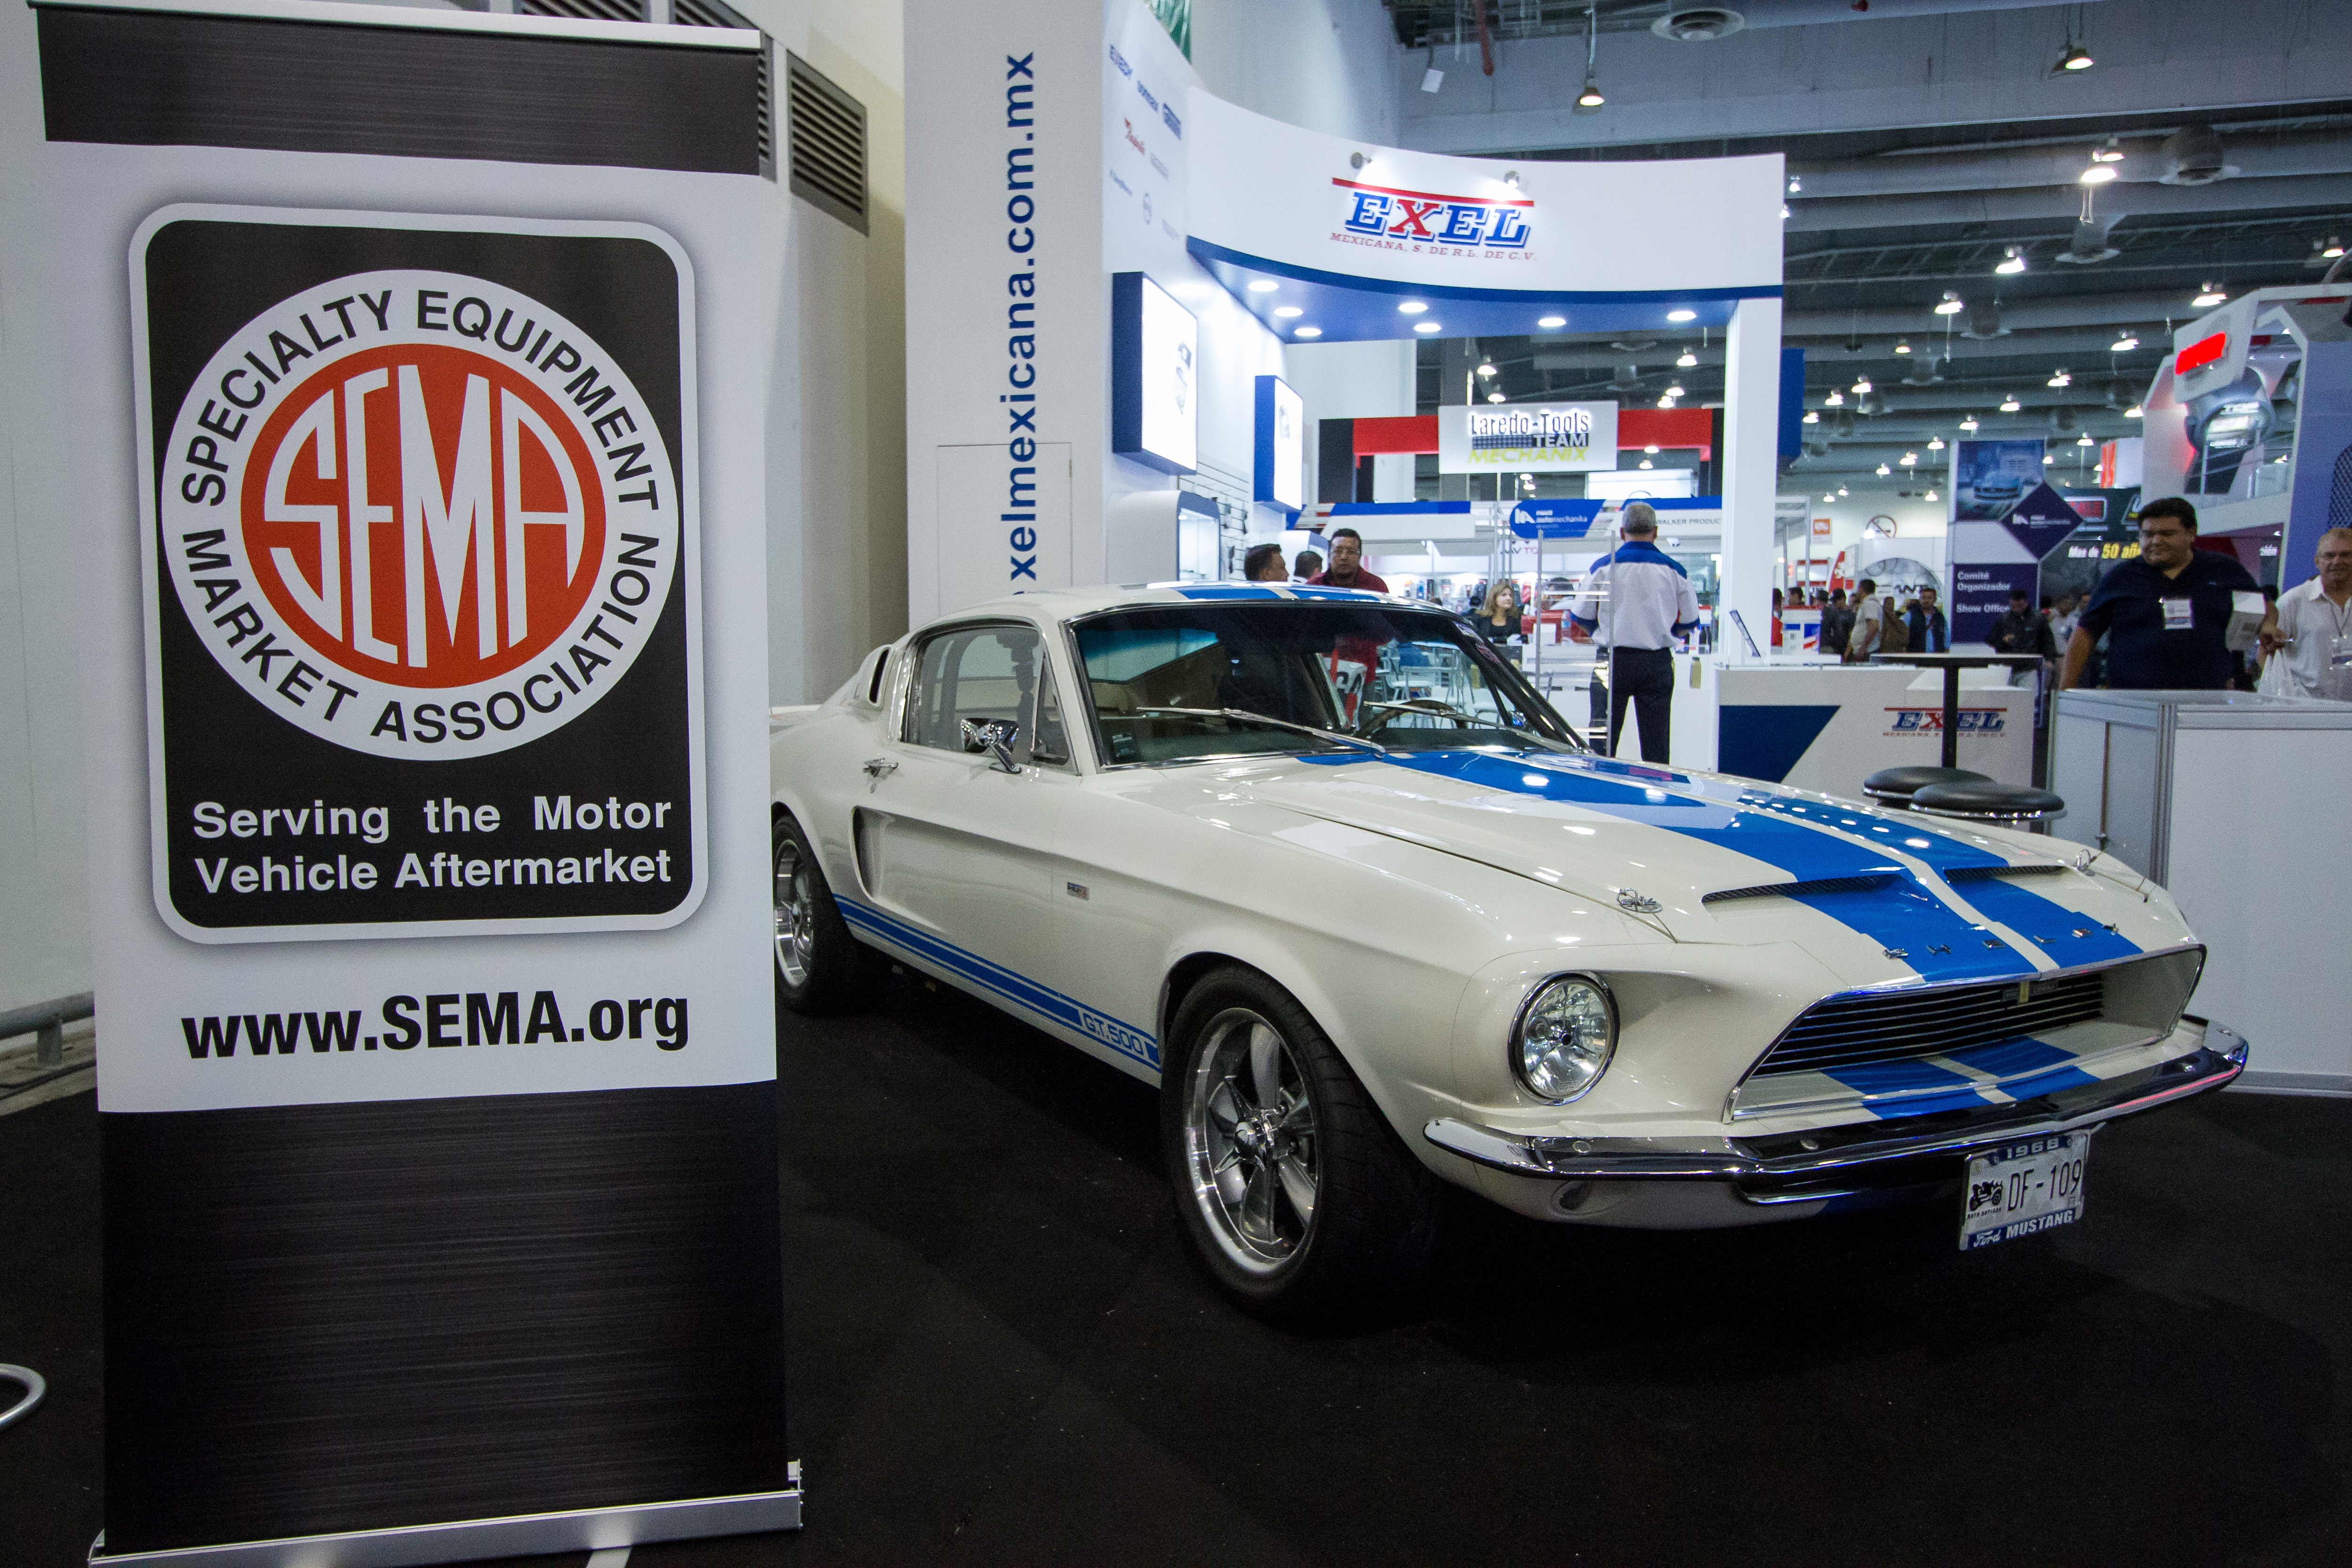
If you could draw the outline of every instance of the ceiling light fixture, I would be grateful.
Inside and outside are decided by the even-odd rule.
[[[1850,389],[1858,395],[1866,395],[1874,391],[1873,384],[1866,374],[1858,377]]]
[[[1663,409],[1675,407],[1675,398],[1671,395],[1663,395],[1656,400],[1656,405]]]
[[[1588,6],[1588,66],[1583,86],[1574,103],[1573,112],[1580,114],[1597,113],[1607,101],[1597,85],[1597,5]]]
[[[1489,392],[1486,395],[1486,402],[1496,404],[1506,401],[1506,396],[1500,390]]]
[[[1784,201],[1780,209],[1780,216],[1784,221],[1792,216],[1791,210]]]
[[[2096,185],[2113,182],[2117,178],[2117,169],[2110,163],[2097,162],[2087,165],[2078,176],[2078,183],[2084,185]]]
[[[1965,303],[1955,290],[1945,290],[1941,300],[1933,308],[1936,314],[1946,316],[1957,314],[1965,309]]]
[[[2045,452],[2042,460],[2044,467],[2053,464],[2055,460],[2054,455]]]
[[[1491,378],[1498,373],[1491,361],[1483,361],[1476,368],[1475,374],[1483,378]]]
[[[1962,421],[1958,426],[1962,431],[1972,434],[1978,431],[1979,427],[1979,421],[1971,414]]]
[[[2209,281],[2201,285],[2200,291],[2192,301],[2192,307],[2201,309],[2218,306],[2227,301],[2229,297],[2226,291],[2217,288]]]
[[[1696,320],[1697,312],[1689,309],[1676,309],[1668,312],[1666,318],[1669,322],[1682,323]]]
[[[1999,407],[2000,412],[2011,414],[2020,412],[2022,403],[2013,395],[2007,395]]]
[[[1907,341],[1898,340],[1892,352],[1899,355],[1907,355],[1913,352]]]
[[[1538,327],[1547,330],[1555,330],[1566,326],[1566,318],[1559,315],[1548,315],[1538,319]]]
[[[2124,417],[2131,419],[2138,419],[2143,417],[2144,412],[2142,405],[2137,402],[2124,411]]]
[[[2054,388],[2063,388],[2071,385],[2071,377],[2068,372],[2062,367],[2055,372],[2048,380],[2046,384]]]
[[[1686,395],[1685,389],[1680,384],[1674,384],[1665,388],[1665,395],[1670,398],[1678,398]]]
[[[1695,353],[1685,350],[1677,359],[1675,363],[1677,368],[1694,368],[1698,363]]]
[[[1309,325],[1302,325],[1294,329],[1294,336],[1307,339],[1317,338],[1322,335],[1322,329]]]
[[[1792,175],[1789,178],[1787,187],[1788,193],[1792,195],[1801,193],[1802,189],[1801,177],[1796,175]]]
[[[1280,287],[1276,280],[1260,279],[1250,280],[1246,286],[1248,291],[1260,293],[1275,291]]]
[[[2344,257],[2347,253],[2346,247],[2336,237],[2331,236],[2318,253],[2322,259],[2335,259]]]
[[[1917,452],[1906,451],[1899,460],[1900,464],[1906,467],[1915,466],[1918,459]]]
[[[2140,344],[2136,335],[2126,333],[2117,339],[2109,350],[2111,353],[2127,353],[2136,350]]]
[[[1939,500],[1938,494],[1932,487],[1925,493],[1924,500],[1930,502]]]
[[[2014,246],[2005,247],[2005,258],[1993,269],[1996,274],[2012,276],[2026,272],[2027,263],[2019,247]]]
[[[1286,305],[1276,307],[1272,313],[1279,319],[1295,319],[1304,314],[1303,308]]]
[[[1946,449],[1947,445],[1939,436],[1931,438],[1927,448],[1931,451],[1940,451]]]
[[[2090,447],[2096,444],[2089,435],[2085,434],[2078,437],[2075,445],[2080,447]]]
[[[1823,398],[1823,407],[1839,407],[1844,405],[1844,397],[1842,392],[1833,390]]]
[[[2093,161],[2103,163],[2112,163],[2121,162],[2125,155],[2119,145],[2119,139],[2112,134],[2103,145],[2094,148],[2090,155]]]
[[[1643,450],[1646,455],[1654,456],[1659,454],[1660,448],[1656,443],[1649,443],[1644,446]]]
[[[1818,411],[1807,411],[1803,416],[1802,423],[1811,425],[1820,423],[1820,415]]]
[[[1413,330],[1419,333],[1433,333],[1441,330],[1441,324],[1434,321],[1424,321],[1414,323]]]
[[[1521,180],[1518,172],[1515,170],[1507,171],[1503,178],[1503,183],[1508,187],[1514,190],[1521,189]]]
[[[2084,47],[2077,44],[2069,46],[2053,68],[2053,72],[2079,72],[2092,68],[2095,61]]]
[[[1836,491],[1837,496],[1841,498],[1846,497],[1849,494],[1847,487],[1841,485]]]
[[[1399,312],[1411,315],[1424,313],[1429,309],[1425,302],[1409,300],[1400,302],[1396,308]]]
[[[1653,469],[1655,466],[1649,458],[1644,458],[1637,465],[1638,468],[1645,470]]]
[[[1892,471],[1888,465],[1882,461],[1876,468],[1874,471],[1877,476],[1884,477],[1890,475]]]

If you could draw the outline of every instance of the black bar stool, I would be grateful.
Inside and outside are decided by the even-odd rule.
[[[2064,799],[2049,791],[1982,780],[1930,784],[1916,790],[1910,806],[1919,814],[2009,826],[2042,824],[2065,813]]]
[[[1988,776],[1972,771],[1946,766],[1903,766],[1879,770],[1864,780],[1864,791],[1874,802],[1892,809],[1910,809],[1916,794],[1920,789],[1940,784],[1991,782]]]

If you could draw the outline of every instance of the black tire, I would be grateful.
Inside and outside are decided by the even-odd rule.
[[[1210,973],[1187,994],[1175,1015],[1162,1081],[1161,1141],[1181,1226],[1213,1279],[1234,1301],[1258,1316],[1297,1326],[1344,1326],[1377,1313],[1419,1284],[1436,1242],[1443,1185],[1407,1149],[1321,1028],[1296,1000],[1264,975],[1235,963]],[[1276,1085],[1262,1083],[1263,1027],[1274,1036]],[[1303,1215],[1298,1200],[1303,1188],[1312,1196]]]
[[[884,980],[884,957],[852,936],[803,830],[790,814],[780,809],[774,813],[772,837],[772,902],[775,924],[772,943],[777,1000],[782,1005],[805,1016],[831,1016],[863,1008]]]

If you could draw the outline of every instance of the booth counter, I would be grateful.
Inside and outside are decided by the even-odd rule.
[[[2101,849],[2168,889],[2210,953],[2190,1010],[2231,1021],[2252,1042],[2248,1088],[2352,1095],[2352,990],[2343,942],[2352,901],[2343,873],[2352,859],[2352,819],[2341,806],[2341,781],[2352,776],[2352,704],[2227,692],[2076,690],[2058,694],[2053,708],[2050,779],[2070,808],[2053,826],[2054,835]]]
[[[1718,661],[1711,681],[1716,689],[1713,766],[1721,772],[1861,799],[1863,779],[1885,767],[1939,764],[1944,735],[1944,675],[1939,671],[1821,661],[1737,664]],[[1963,670],[1956,763],[2005,784],[2031,784],[2034,689],[2006,684],[2006,671],[1992,668]],[[1705,765],[1677,749],[1677,761]]]

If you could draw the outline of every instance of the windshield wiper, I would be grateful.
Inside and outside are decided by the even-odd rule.
[[[1228,720],[1253,722],[1304,734],[1353,747],[1363,748],[1382,756],[1391,755],[1390,749],[1365,738],[1308,725],[1237,708],[1203,708],[1151,706],[1139,708],[1134,711],[1142,715],[1171,715],[1198,717],[1222,717]]]

